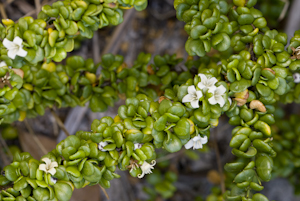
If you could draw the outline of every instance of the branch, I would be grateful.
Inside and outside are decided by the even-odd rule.
[[[29,123],[26,118],[24,121],[26,127],[31,135],[33,139],[39,147],[45,156],[47,154],[48,152],[41,142],[37,137],[34,132]]]
[[[217,131],[216,128],[213,132],[213,136],[214,138],[213,143],[216,154],[217,163],[218,167],[218,169],[220,176],[220,182],[222,193],[223,194],[225,193],[226,189],[225,190],[225,185],[223,170],[223,166],[221,160],[218,146],[217,141]]]
[[[59,126],[64,132],[67,136],[70,136],[70,134],[66,128],[64,124],[54,111],[55,110],[51,109],[51,112],[56,121]]]

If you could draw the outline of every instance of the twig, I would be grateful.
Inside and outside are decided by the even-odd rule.
[[[300,1],[298,0],[294,1],[293,1],[290,7],[290,9],[288,13],[286,24],[284,31],[287,35],[288,36],[288,40],[293,37],[295,31],[298,30],[299,26],[299,22],[298,19],[300,18],[300,14],[299,10],[300,6]],[[287,45],[289,45],[288,43]]]
[[[225,124],[220,127],[217,127],[218,129],[223,131],[223,132],[233,126],[228,123]]]
[[[37,137],[31,127],[28,121],[27,120],[26,118],[24,121],[26,127],[31,135],[33,139],[37,144],[43,153],[43,154],[47,154],[48,153],[46,149],[41,142]]]
[[[52,108],[51,111],[51,112],[57,122],[59,126],[64,132],[67,136],[70,136],[70,134],[66,128],[64,124],[61,120],[53,110]]]
[[[178,156],[183,154],[184,153],[184,149],[179,150],[181,151],[175,153],[169,154],[165,156],[161,157],[156,160],[157,163],[172,159],[173,158],[178,157]]]
[[[129,9],[131,10],[127,10],[124,15],[124,19],[122,23],[117,26],[114,30],[112,34],[112,36],[110,40],[106,46],[101,54],[102,55],[109,53],[116,54],[119,49],[123,38],[126,34],[124,34],[124,29],[126,28],[133,18],[135,14],[135,9]],[[101,68],[98,68],[97,70],[97,74],[100,74]]]
[[[7,19],[8,18],[4,8],[4,6],[1,2],[0,4],[0,10],[2,19]]]
[[[7,0],[4,5],[5,7],[9,5],[16,0]]]
[[[8,159],[6,154],[5,154],[3,149],[0,149],[0,155],[4,166],[9,165],[10,164],[10,160]],[[4,145],[3,143],[4,139],[3,141],[2,137],[0,137],[1,140],[0,141],[2,143],[0,143],[4,148],[5,146],[6,142]]]
[[[122,37],[123,39],[122,35],[126,35],[124,33],[124,28],[129,25],[128,24],[134,15],[135,14],[135,10],[133,9],[131,9],[127,11],[126,12],[124,15],[124,20],[121,24],[116,27],[114,31],[111,39],[107,45],[102,53],[102,55],[108,53],[113,53],[113,54],[117,52],[119,48],[121,41]]]
[[[53,115],[49,117],[51,118],[49,119],[51,122],[53,126],[53,133],[55,137],[57,137],[59,133],[59,127],[56,120],[54,116]]]
[[[93,59],[95,63],[99,63],[100,59],[100,49],[99,38],[99,34],[97,30],[95,33],[94,31],[94,35],[92,40],[93,44]]]
[[[10,150],[6,142],[2,137],[0,134],[0,140],[3,147],[7,150],[7,154],[11,161],[13,160],[13,155]]]
[[[3,167],[9,165],[10,163],[5,154],[3,150],[4,149],[0,149],[0,155],[3,163]]]
[[[23,16],[22,17],[30,16],[34,14],[36,11],[37,10],[33,10],[27,13]],[[43,3],[42,6],[46,5],[47,4],[51,4],[57,1],[58,0],[51,0],[53,1]]]
[[[37,17],[39,13],[41,8],[40,0],[35,0],[36,12]]]
[[[220,176],[220,182],[222,193],[223,194],[224,194],[226,190],[225,187],[225,183],[223,175],[223,168],[221,160],[218,146],[217,142],[217,138],[216,134],[217,132],[216,128],[213,132],[214,138],[213,142],[216,154],[217,163],[218,167],[218,169]]]
[[[108,200],[110,199],[109,196],[104,188],[99,184],[98,184],[101,189],[105,195]]]
[[[281,13],[278,19],[278,23],[279,22],[284,19],[285,16],[288,10],[290,4],[289,0],[280,0],[285,3],[284,8],[283,8]]]

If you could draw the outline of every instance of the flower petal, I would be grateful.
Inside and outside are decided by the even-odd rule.
[[[190,140],[184,145],[186,149],[189,149],[193,147],[194,143],[194,141],[192,139]]]
[[[21,48],[20,48],[17,53],[18,56],[22,57],[26,57],[27,53],[27,51]]]
[[[52,169],[48,170],[48,174],[49,172],[52,176],[53,175],[56,173],[56,169],[54,168],[50,168]]]
[[[187,92],[188,90],[188,94],[195,94],[196,93],[196,89],[194,85],[190,85],[192,86],[189,86]]]
[[[137,177],[140,179],[144,177],[145,173],[143,171],[142,174],[138,174]]]
[[[225,103],[225,101],[223,97],[221,96],[216,96],[215,101],[216,99],[216,102],[221,106],[219,107],[223,107]]]
[[[8,50],[9,49],[14,45],[12,41],[9,41],[9,40],[5,38],[3,41],[4,48],[5,46]]]
[[[194,97],[190,94],[187,94],[187,95],[183,97],[182,102],[184,103],[191,102],[193,98]]]
[[[53,168],[58,167],[58,163],[55,161],[56,162],[51,162],[50,167],[49,165],[49,169]]]
[[[198,86],[198,88],[202,89],[202,90],[208,87],[205,86],[207,85],[205,85],[201,82],[199,82],[197,86]]]
[[[214,77],[213,77],[209,79],[208,82],[210,86],[216,85],[214,84],[218,82],[218,80]]]
[[[214,94],[217,88],[216,86],[212,86],[208,88],[208,92],[211,93],[213,93]]]
[[[212,105],[218,104],[217,103],[217,102],[214,95],[213,97],[212,95],[212,97],[208,99],[209,103]]]
[[[200,78],[202,83],[205,83],[207,80],[207,78],[205,74],[198,74],[198,75]]]
[[[13,50],[9,50],[7,54],[9,58],[14,59],[15,59],[16,55],[17,55],[17,51]]]
[[[197,135],[193,138],[191,139],[195,142],[201,140],[201,136],[199,135]]]
[[[208,141],[208,140],[207,136],[203,136],[205,137],[201,137],[201,139],[200,139],[202,144],[206,144]]]
[[[199,100],[195,100],[191,101],[191,106],[194,108],[199,108]]]
[[[200,142],[202,141],[198,141],[194,143],[194,145],[193,149],[202,149],[203,147],[202,143]]]
[[[41,160],[45,162],[47,166],[51,165],[51,160],[48,158],[44,158]]]
[[[218,95],[222,95],[226,92],[226,88],[222,85],[221,85],[217,87],[215,94]]]
[[[203,95],[202,91],[196,91],[197,97],[198,100],[203,97]]]
[[[22,39],[18,36],[16,36],[13,41],[13,43],[18,44],[16,45],[22,46],[23,39]]]
[[[40,164],[39,166],[39,170],[47,172],[45,171],[47,171],[46,168],[46,164]]]

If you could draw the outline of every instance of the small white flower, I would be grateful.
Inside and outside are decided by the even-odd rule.
[[[226,88],[222,85],[221,85],[214,90],[209,90],[210,93],[213,93],[213,96],[212,97],[208,99],[209,103],[213,105],[218,104],[222,107],[224,106],[225,102],[224,98],[221,96],[226,92]]]
[[[186,149],[189,149],[193,147],[193,149],[201,149],[203,148],[203,144],[205,144],[209,141],[208,140],[207,136],[202,137],[199,135],[196,136],[188,141],[185,145],[184,145]]]
[[[15,59],[15,58],[17,55],[21,57],[25,57],[27,55],[27,51],[24,50],[23,47],[22,43],[23,41],[19,36],[15,37],[13,41],[9,41],[9,40],[5,38],[3,41],[3,45],[7,48],[8,52],[8,57],[12,58],[10,59]]]
[[[296,83],[300,83],[300,74],[298,73],[294,73],[293,76],[295,84]]]
[[[57,172],[56,171],[55,167],[58,167],[58,163],[56,161],[52,162],[51,161],[49,158],[43,158],[42,161],[43,161],[47,164],[40,164],[39,166],[39,170],[41,170],[47,173],[51,173],[49,174],[53,175]]]
[[[188,87],[188,93],[187,95],[183,97],[182,102],[185,103],[190,102],[193,108],[199,108],[199,100],[203,95],[201,91],[197,91],[194,85]]]
[[[216,88],[215,83],[219,82],[218,81],[215,77],[209,78],[207,78],[205,74],[198,74],[198,75],[201,79],[202,80],[198,83],[198,87],[203,90],[204,94],[207,90],[215,90]]]
[[[143,178],[145,174],[149,174],[152,173],[152,169],[154,169],[153,165],[154,167],[156,163],[155,159],[154,161],[153,159],[150,164],[145,161],[143,163],[141,167],[140,167],[142,171],[142,174],[140,174],[139,173],[138,178]]]
[[[109,144],[107,142],[103,142],[103,141],[98,144],[98,149],[104,152],[108,151],[104,149],[105,146]]]
[[[135,143],[134,146],[134,150],[139,149],[141,148],[143,144],[141,143]]]

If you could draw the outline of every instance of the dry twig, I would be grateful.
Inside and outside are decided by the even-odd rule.
[[[2,146],[6,149],[7,153],[8,156],[11,161],[13,160],[13,155],[10,150],[6,142],[2,137],[0,134],[0,139]]]
[[[1,2],[0,5],[0,10],[2,19],[7,19],[8,18],[6,13],[5,10],[4,6]]]
[[[217,142],[217,136],[216,138],[217,131],[216,127],[215,130],[213,132],[214,138],[213,142],[216,154],[217,163],[218,167],[218,169],[220,176],[220,182],[222,193],[223,194],[224,194],[226,190],[225,187],[225,183],[223,173],[223,167],[220,156],[219,149]]]
[[[94,31],[94,35],[92,39],[93,41],[93,59],[96,64],[98,64],[100,61],[100,51],[99,38],[99,34],[97,30],[95,33]]]
[[[285,3],[284,8],[283,8],[281,13],[278,19],[279,22],[283,20],[286,15],[287,12],[290,4],[289,0],[280,0]]]
[[[43,153],[43,154],[47,154],[48,153],[46,149],[41,142],[37,137],[34,132],[29,123],[26,118],[24,121],[25,125],[32,137],[35,142],[39,147]]]
[[[40,0],[35,0],[36,12],[37,17],[39,13],[41,8]]]
[[[64,132],[67,136],[70,136],[70,134],[66,128],[64,124],[54,111],[55,110],[51,109],[51,112],[59,126]]]
[[[103,192],[108,200],[110,199],[109,196],[104,188],[99,184],[98,184],[100,188]]]
[[[23,16],[21,17],[32,16],[36,11],[37,10],[33,10],[27,13]],[[43,5],[42,3],[41,7],[47,4],[51,5],[53,3],[57,1],[58,0],[53,0],[49,2],[47,1],[43,2]]]
[[[12,161],[13,157],[12,159],[12,154],[9,149],[5,141],[0,134],[0,143],[4,149],[5,148],[7,151],[8,155],[7,155],[5,154],[3,149],[0,149],[0,155],[4,166],[9,165],[10,161]],[[8,156],[8,159],[7,157]]]
[[[165,156],[161,157],[156,160],[157,163],[172,159],[173,158],[179,157],[180,155],[184,154],[184,149],[181,149],[181,150],[175,153],[169,154]]]

